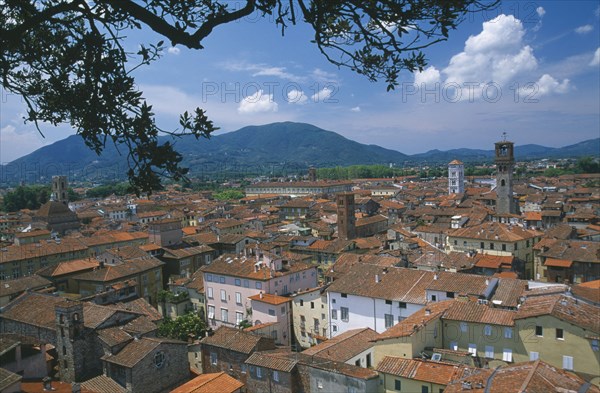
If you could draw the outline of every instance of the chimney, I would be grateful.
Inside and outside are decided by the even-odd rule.
[[[380,278],[379,274],[376,274],[375,277],[375,282],[378,283],[380,282]]]
[[[259,298],[262,299],[263,299],[264,296],[262,290],[259,294]]]
[[[486,286],[488,286],[490,282],[489,283],[489,279],[486,278],[485,282]]]
[[[433,277],[434,280],[437,280],[438,278],[438,276],[436,272]]]
[[[425,310],[425,315],[429,316],[431,314],[431,310],[428,308],[426,309]]]

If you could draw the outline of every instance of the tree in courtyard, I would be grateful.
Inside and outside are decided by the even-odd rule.
[[[197,138],[209,137],[217,128],[202,109],[182,113],[177,131],[162,129],[156,123],[151,104],[146,101],[135,83],[134,72],[138,67],[149,64],[160,57],[165,42],[193,49],[202,49],[202,42],[215,28],[241,19],[255,12],[262,16],[271,16],[283,35],[290,26],[300,22],[309,24],[314,31],[313,42],[328,61],[339,67],[346,67],[374,81],[385,80],[389,91],[395,87],[401,70],[416,71],[427,66],[423,49],[447,39],[449,33],[470,13],[492,8],[499,0],[351,0],[245,0],[240,3],[221,0],[197,0],[183,1],[161,0],[0,0],[0,74],[4,91],[22,96],[27,109],[24,120],[35,124],[41,134],[39,123],[70,124],[93,151],[100,155],[107,143],[113,143],[126,152],[129,165],[128,178],[136,193],[160,189],[162,175],[178,180],[184,178],[187,172],[181,165],[182,156],[175,150],[171,142],[159,143],[158,134],[193,135]],[[142,44],[137,53],[127,52],[125,43],[127,32],[136,29],[153,30],[165,39],[158,42]]]
[[[206,330],[206,325],[203,319],[197,314],[191,312],[173,319],[166,319],[159,325],[158,332],[159,336],[186,341],[187,341],[189,337],[198,338],[202,337]]]

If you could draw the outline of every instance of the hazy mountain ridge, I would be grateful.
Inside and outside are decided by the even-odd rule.
[[[191,168],[191,174],[206,173],[225,168],[260,172],[272,167],[288,166],[288,170],[304,169],[310,166],[324,167],[372,164],[446,163],[454,159],[470,162],[492,161],[494,154],[493,150],[460,148],[446,151],[432,150],[425,153],[410,155],[375,145],[362,144],[346,138],[334,132],[324,130],[312,125],[303,123],[284,122],[258,126],[248,126],[235,131],[199,140],[189,136],[173,140],[177,149],[183,156],[183,165]],[[39,177],[47,178],[53,174],[64,173],[75,178],[93,175],[97,178],[118,177],[125,174],[127,166],[125,148],[119,149],[109,143],[102,155],[98,156],[85,145],[81,137],[75,135],[43,147],[2,167],[2,181],[33,177],[36,171]],[[564,158],[599,155],[600,149],[600,137],[560,148],[553,148],[532,144],[515,146],[516,159]],[[173,138],[165,136],[160,138],[163,142]]]

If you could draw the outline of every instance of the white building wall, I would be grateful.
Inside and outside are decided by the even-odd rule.
[[[347,294],[347,297],[342,297],[342,293],[332,292],[328,292],[328,300],[330,323],[331,328],[330,333],[332,337],[350,330],[368,327],[379,333],[386,331],[385,322],[385,314],[389,314],[393,315],[393,325],[394,325],[424,307],[425,305],[406,303],[406,308],[401,308],[398,301],[392,301],[391,304],[386,304],[386,300],[382,299],[378,299]],[[342,320],[341,310],[342,306],[348,308],[348,321]],[[333,310],[337,310],[337,319],[333,319]]]

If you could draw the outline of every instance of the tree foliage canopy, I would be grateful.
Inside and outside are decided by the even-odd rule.
[[[128,30],[149,29],[159,34],[172,45],[180,45],[194,49],[202,49],[202,41],[217,27],[243,18],[255,12],[263,16],[271,16],[283,34],[288,27],[302,21],[314,29],[314,42],[327,60],[339,67],[347,67],[373,81],[384,79],[389,89],[395,88],[400,70],[422,70],[426,64],[423,49],[447,38],[450,31],[462,21],[467,13],[493,7],[498,0],[384,0],[380,1],[300,0],[247,0],[240,3],[217,0],[174,1],[170,0],[0,0],[0,70],[3,89],[21,95],[27,107],[25,119],[38,127],[42,123],[71,125],[91,149],[100,154],[108,142],[125,147],[130,168],[128,174],[130,182],[137,193],[161,188],[161,175],[181,179],[188,171],[180,166],[182,158],[170,142],[158,143],[158,135],[163,132],[175,135],[190,134],[197,138],[208,137],[217,129],[201,108],[180,115],[180,129],[164,130],[157,126],[152,108],[135,84],[134,69],[159,59],[165,42],[142,44],[137,53],[128,52],[124,45]]]
[[[190,336],[197,338],[202,337],[206,330],[206,324],[199,315],[192,313],[188,313],[173,319],[166,319],[159,325],[158,332],[159,336],[178,340],[187,341]]]

